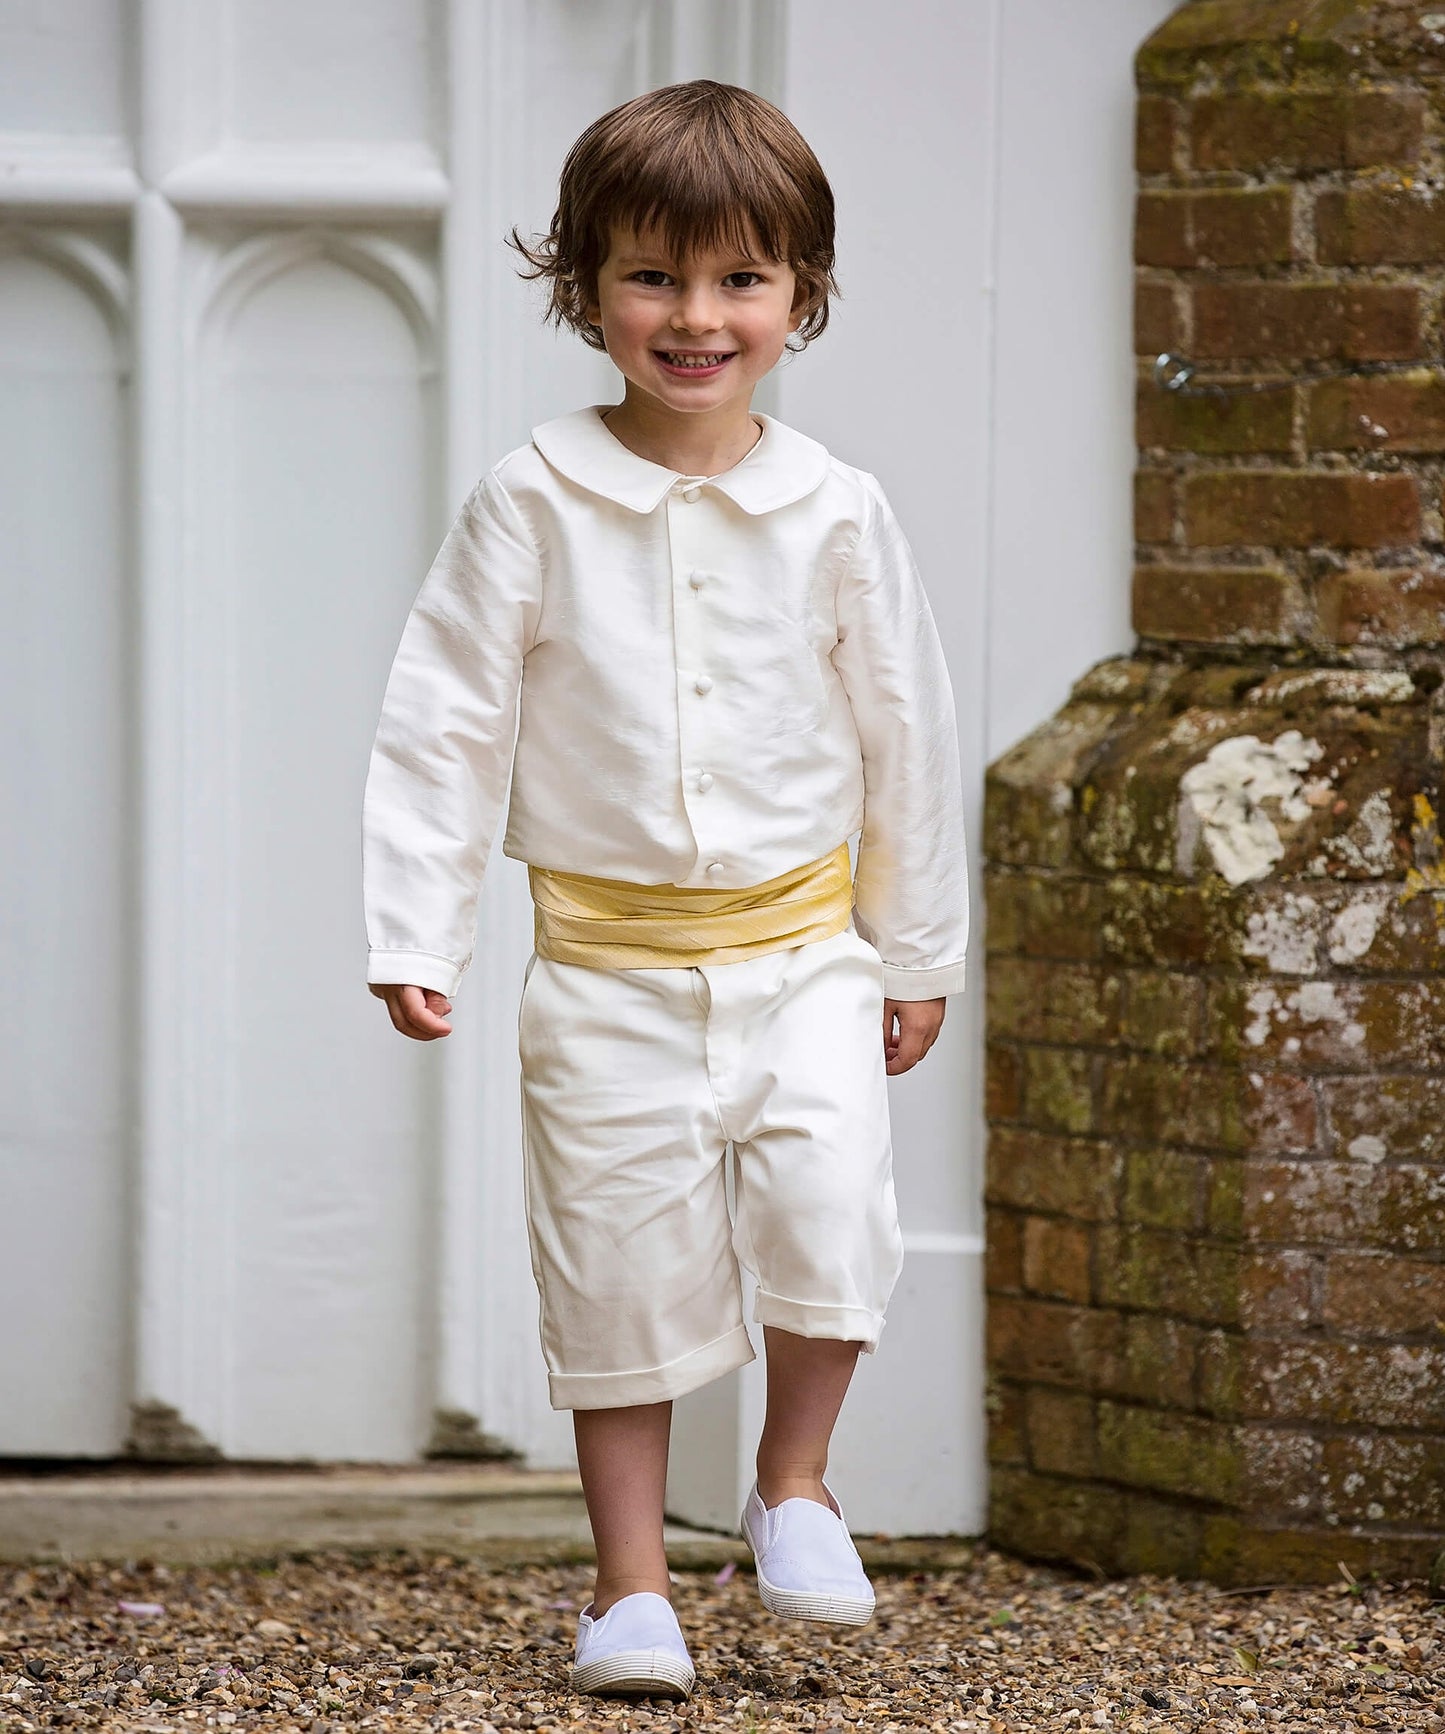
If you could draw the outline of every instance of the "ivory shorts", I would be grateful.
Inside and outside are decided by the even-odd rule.
[[[801,1335],[876,1344],[903,1255],[893,1186],[882,1038],[883,975],[877,952],[852,930],[813,943],[723,965],[639,970],[599,969],[532,958],[519,1013],[528,1226],[552,1405],[559,1409],[617,1407],[676,1398],[754,1358],[743,1317],[739,1260],[757,1277],[755,1320]],[[727,1143],[735,1150],[736,1220],[731,1222],[723,1185]]]

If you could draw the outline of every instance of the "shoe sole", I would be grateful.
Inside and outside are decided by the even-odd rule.
[[[756,1573],[760,1598],[765,1608],[777,1616],[845,1626],[863,1626],[870,1622],[875,1610],[876,1600],[779,1589],[768,1582],[759,1568]]]
[[[595,1695],[689,1697],[694,1683],[695,1671],[691,1664],[662,1652],[650,1650],[623,1650],[582,1665],[573,1665],[572,1684],[574,1690]]]

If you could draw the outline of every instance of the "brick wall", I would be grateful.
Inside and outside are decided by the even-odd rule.
[[[1194,0],[1145,43],[1138,56],[1136,653],[1086,673],[1065,708],[991,768],[987,807],[989,1322],[994,1535],[1022,1551],[1248,1583],[1358,1571],[1422,1574],[1445,1533],[1445,876],[1440,834],[1445,618],[1445,375],[1440,372],[1445,202],[1430,193],[1445,168],[1445,33],[1422,29],[1418,6]],[[1163,348],[1187,354],[1209,380],[1283,380],[1281,391],[1220,399],[1159,393],[1147,363]],[[1419,363],[1403,373],[1335,381],[1314,377],[1336,365],[1383,360]]]

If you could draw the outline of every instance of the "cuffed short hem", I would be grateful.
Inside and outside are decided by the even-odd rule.
[[[802,1337],[861,1342],[863,1353],[874,1353],[884,1326],[884,1315],[861,1308],[802,1302],[783,1298],[759,1289],[755,1296],[754,1317],[759,1324],[771,1325]]]
[[[745,1326],[740,1323],[723,1336],[663,1366],[634,1371],[593,1374],[548,1373],[551,1406],[558,1410],[617,1408],[667,1401],[680,1397],[752,1361],[756,1356]]]

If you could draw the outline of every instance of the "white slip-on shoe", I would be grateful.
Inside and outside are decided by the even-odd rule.
[[[674,1611],[667,1598],[652,1592],[638,1592],[619,1599],[602,1616],[593,1618],[590,1605],[580,1613],[572,1682],[575,1691],[600,1695],[688,1697],[696,1675]]]
[[[770,1510],[763,1505],[755,1482],[742,1515],[741,1532],[754,1554],[759,1594],[765,1608],[779,1616],[861,1627],[871,1619],[876,1598],[834,1494],[824,1485],[833,1509],[804,1498],[789,1498]]]

